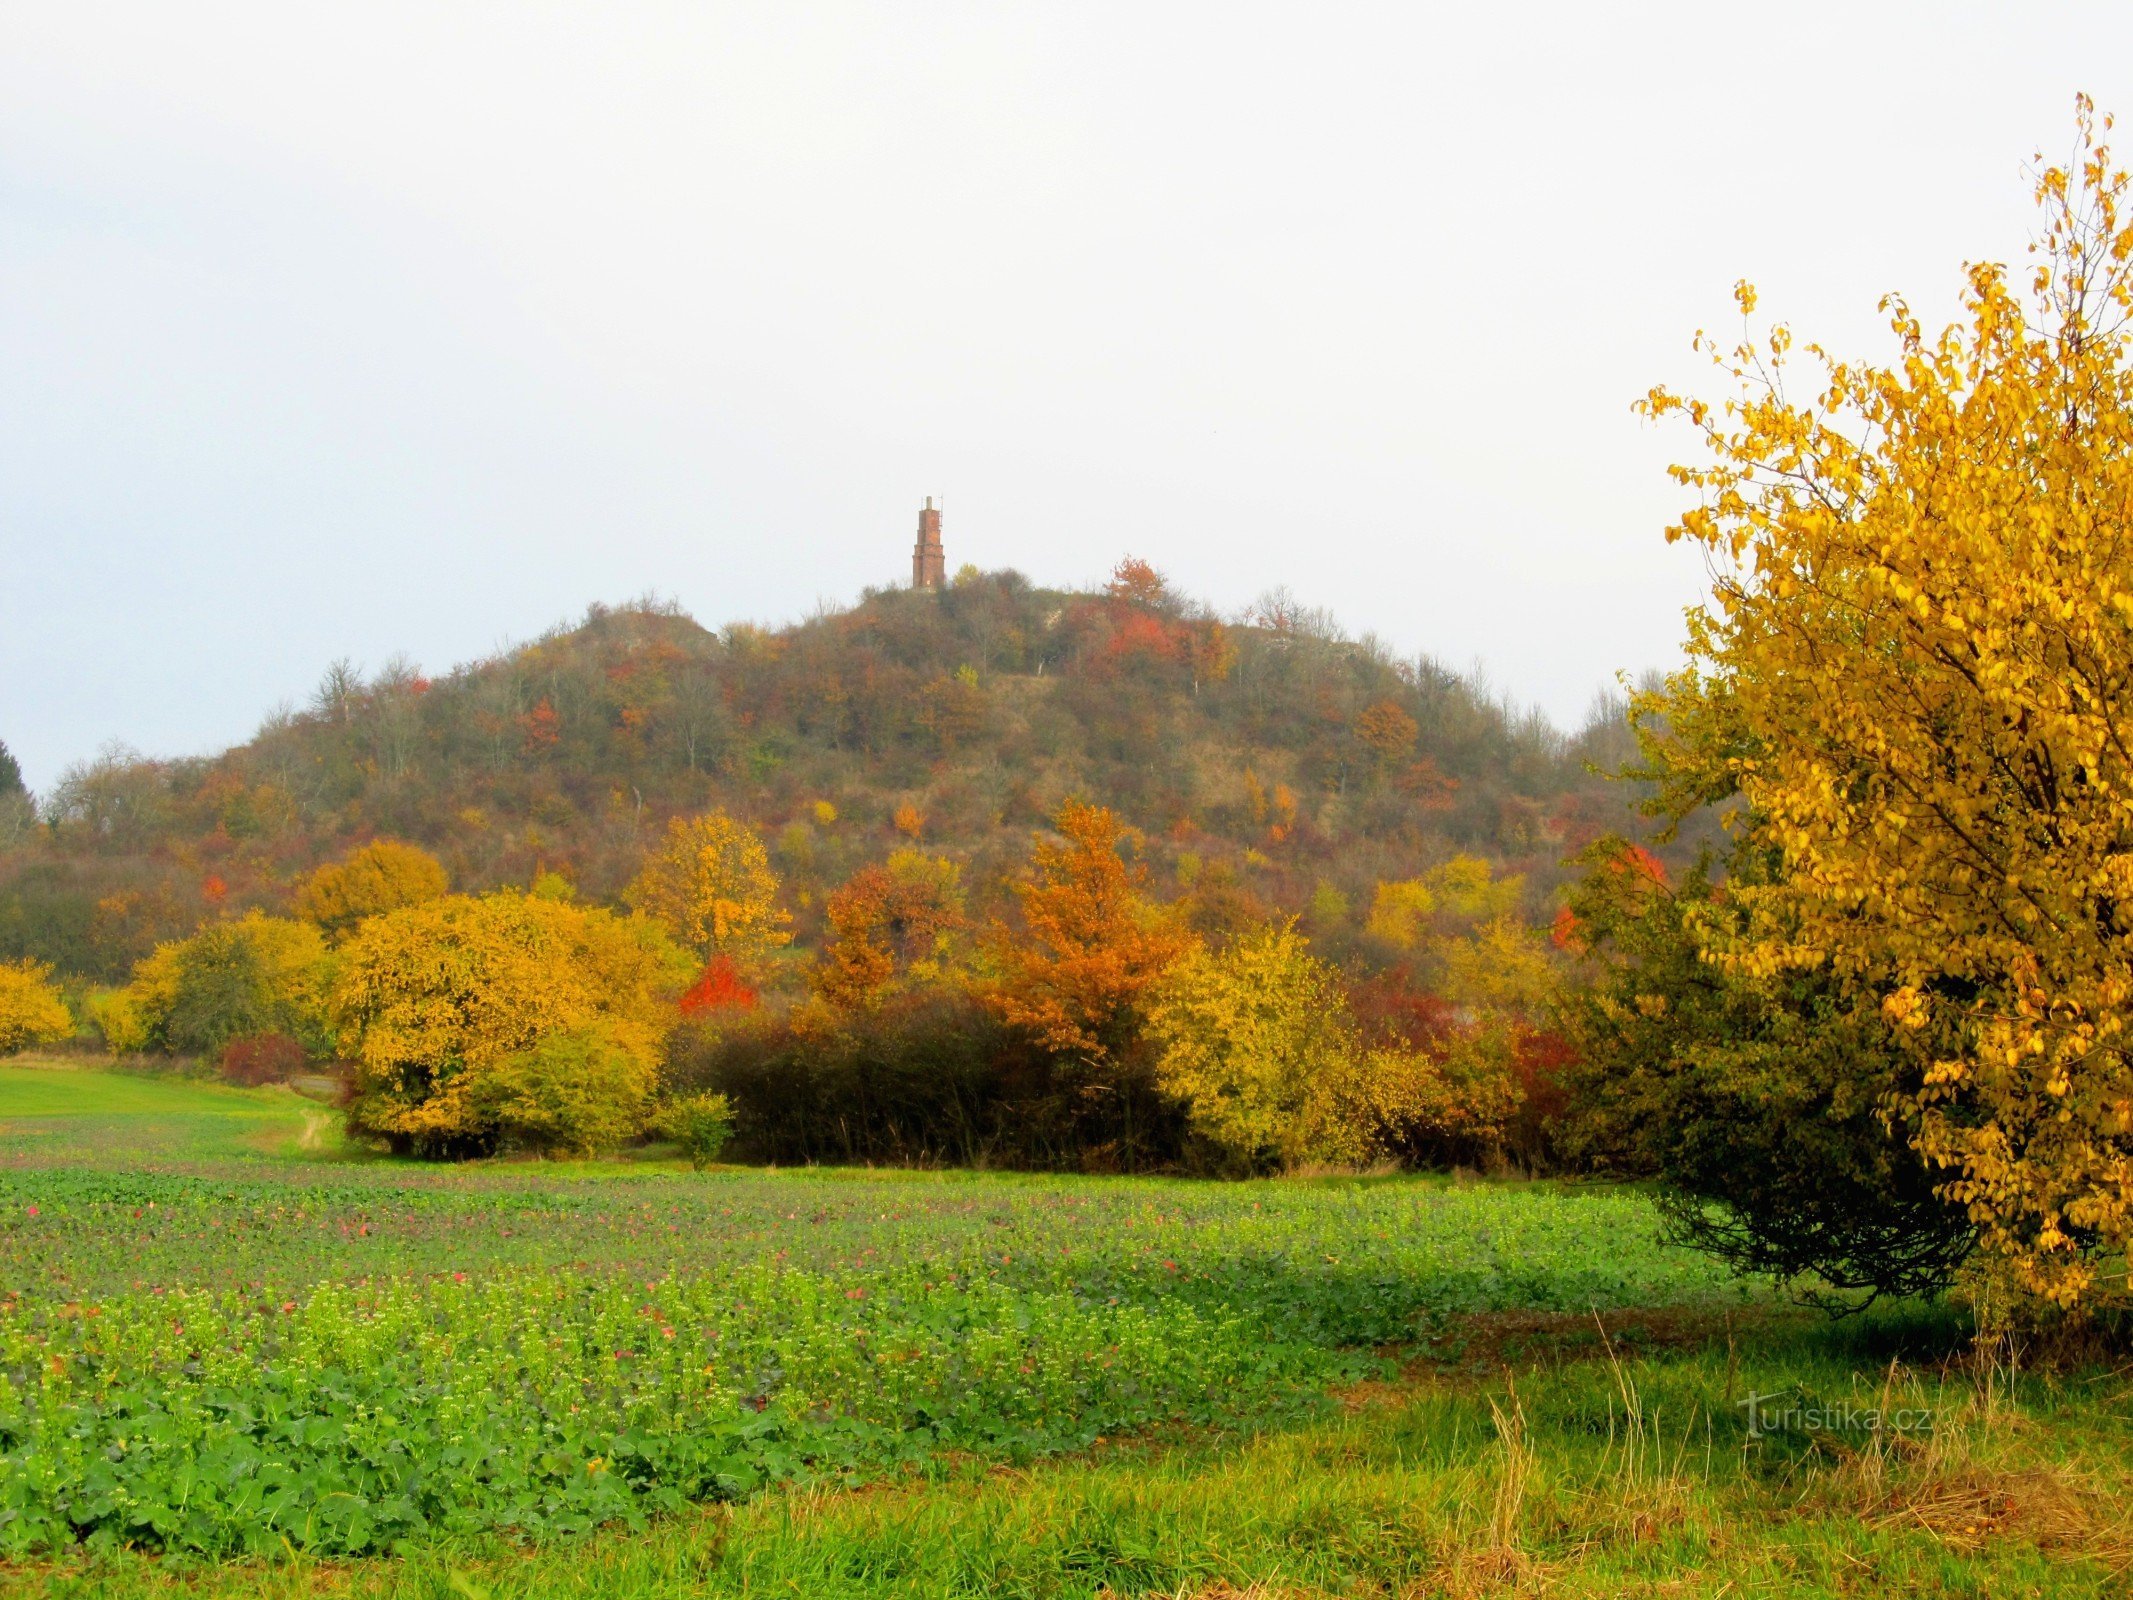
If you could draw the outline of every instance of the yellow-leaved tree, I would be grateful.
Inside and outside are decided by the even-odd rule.
[[[1259,927],[1217,948],[1195,945],[1165,971],[1152,990],[1146,1028],[1158,1051],[1155,1075],[1163,1091],[1184,1105],[1192,1130],[1245,1169],[1287,1168],[1307,1161],[1351,1162],[1453,1147],[1493,1149],[1524,1097],[1513,1071],[1518,1041],[1512,1029],[1485,1021],[1458,1028],[1412,1031],[1360,1023],[1338,973],[1315,955],[1293,924]],[[1512,958],[1525,971],[1524,953],[1510,944],[1518,935],[1508,924],[1492,931],[1487,951]],[[1475,997],[1482,1004],[1496,1004],[1494,992]]]
[[[0,962],[0,1057],[12,1055],[33,1045],[65,1038],[72,1030],[72,1017],[50,982],[51,967],[27,959],[11,963]]]
[[[450,890],[447,874],[435,857],[417,847],[394,840],[378,840],[359,848],[342,861],[317,868],[299,887],[293,900],[296,913],[333,934],[344,933],[366,918],[442,896]]]
[[[628,904],[663,924],[673,937],[707,960],[724,956],[746,963],[790,942],[790,915],[777,905],[779,882],[760,839],[750,828],[719,810],[699,816],[673,819],[661,845],[651,853],[624,894]]]
[[[1718,572],[1713,600],[1690,616],[1690,665],[1640,707],[1677,803],[1738,795],[1738,822],[1772,853],[1778,870],[1733,892],[1740,917],[1706,918],[1707,953],[1750,978],[1821,971],[1855,1007],[1877,1008],[1912,1062],[1884,1104],[1978,1225],[1982,1243],[2021,1291],[2066,1308],[2104,1297],[2133,1237],[2133,576],[2133,231],[2127,189],[2084,99],[2078,160],[2043,168],[2035,190],[2044,221],[2026,273],[1983,262],[1967,268],[1964,317],[1936,336],[1896,298],[1885,302],[1899,350],[1889,365],[1840,361],[1809,345],[1811,378],[1790,374],[1791,339],[1783,327],[1724,352],[1701,338],[1735,390],[1720,406],[1655,390],[1645,408],[1699,429],[1708,455],[1674,474],[1699,500],[1668,533],[1702,546]]]
[[[239,1040],[265,1035],[287,1036],[314,1058],[332,1055],[336,1043],[325,1003],[332,976],[332,958],[320,930],[308,922],[269,916],[255,909],[234,920],[210,923],[186,939],[164,943],[135,965],[129,984],[103,1000],[96,1019],[113,1051],[121,1053],[155,1051],[212,1057]]]
[[[1359,1048],[1337,977],[1291,926],[1271,926],[1240,936],[1218,951],[1194,945],[1157,982],[1147,1016],[1147,1030],[1158,1047],[1157,1078],[1163,1090],[1186,1105],[1192,1129],[1245,1167],[1286,1167],[1308,1159],[1356,1159],[1367,1150],[1369,1131],[1339,1115],[1344,1090],[1356,1075]]]
[[[649,1110],[674,995],[687,980],[691,964],[648,921],[560,900],[504,891],[478,897],[451,895],[370,918],[342,945],[332,1005],[357,1071],[349,1116],[352,1132],[383,1138],[396,1149],[441,1157],[484,1153],[506,1142],[577,1151],[611,1144],[639,1129]]]

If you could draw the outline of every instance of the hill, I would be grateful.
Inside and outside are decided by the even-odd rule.
[[[249,742],[213,757],[155,761],[117,750],[71,769],[37,805],[0,796],[0,958],[31,954],[82,977],[117,979],[146,951],[219,910],[284,906],[295,878],[372,836],[407,838],[439,854],[459,887],[479,888],[558,872],[595,900],[613,897],[668,816],[721,806],[757,825],[771,844],[805,943],[827,888],[911,838],[961,859],[980,900],[997,889],[1061,799],[1075,793],[1108,805],[1145,832],[1157,887],[1207,925],[1285,909],[1336,942],[1359,921],[1376,882],[1407,877],[1462,851],[1524,874],[1536,913],[1558,879],[1562,856],[1625,818],[1624,793],[1592,772],[1628,753],[1619,707],[1602,701],[1586,729],[1569,737],[1428,659],[1407,660],[1277,593],[1229,623],[1175,593],[1146,565],[1129,560],[1094,594],[1039,589],[1017,573],[964,571],[940,592],[881,591],[788,628],[705,627],[666,602],[593,607],[580,624],[434,678],[397,659],[372,676],[337,663],[302,707],[276,710]]]

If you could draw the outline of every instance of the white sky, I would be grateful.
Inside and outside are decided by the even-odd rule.
[[[438,670],[607,601],[659,590],[707,622],[786,619],[904,576],[920,496],[945,491],[949,565],[1018,566],[1043,583],[1091,583],[1129,551],[1228,609],[1281,582],[1359,630],[1466,665],[1570,722],[1614,671],[1670,662],[1701,568],[1659,537],[1678,496],[1661,471],[1687,440],[1633,419],[1629,403],[1655,381],[1708,385],[1686,350],[1696,327],[1730,328],[1732,281],[1757,280],[1765,311],[1856,354],[1885,351],[1874,303],[1889,288],[1948,314],[1963,259],[2017,257],[2031,227],[2024,164],[2070,143],[2075,90],[2133,114],[2133,7],[2096,5],[1486,6],[1288,4],[629,4],[0,0],[0,731],[38,787],[112,737],[161,755],[221,748],[344,653],[373,667],[397,649]]]

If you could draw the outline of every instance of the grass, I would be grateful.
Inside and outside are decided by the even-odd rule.
[[[49,1162],[70,1161],[108,1167],[126,1162],[227,1160],[256,1157],[323,1158],[359,1155],[341,1137],[338,1118],[328,1108],[284,1088],[239,1089],[209,1082],[104,1071],[85,1067],[78,1057],[26,1056],[0,1066],[0,1148],[14,1158]]]
[[[2133,1464],[2123,1381],[2108,1373],[2032,1377],[1973,1359],[1953,1313],[1911,1306],[1829,1326],[1660,1243],[1645,1203],[1628,1192],[1404,1181],[1208,1184],[947,1174],[589,1169],[500,1162],[446,1172],[336,1158],[289,1095],[80,1072],[0,1068],[0,1532],[18,1551],[0,1590],[131,1596],[1279,1596],[1487,1594],[2095,1595],[2125,1593],[2133,1530],[2115,1489]]]

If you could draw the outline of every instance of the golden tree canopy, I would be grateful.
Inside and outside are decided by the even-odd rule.
[[[70,1013],[50,981],[51,967],[27,959],[12,963],[0,962],[0,1058],[37,1044],[55,1041],[70,1035],[73,1025]]]
[[[719,810],[695,817],[674,819],[662,844],[651,854],[624,894],[628,904],[663,924],[677,940],[708,958],[721,955],[747,960],[790,943],[790,915],[777,905],[779,882],[760,839],[750,828]]]
[[[1196,946],[1174,964],[1153,990],[1147,1029],[1160,1049],[1156,1075],[1162,1088],[1187,1106],[1195,1132],[1242,1159],[1286,1166],[1308,1158],[1355,1159],[1367,1148],[1367,1130],[1336,1114],[1337,1097],[1357,1074],[1358,1043],[1338,979],[1292,927],[1267,927],[1238,938],[1219,952]]]
[[[2133,225],[2124,212],[2128,192],[2083,101],[2081,159],[2044,170],[2035,191],[2045,222],[2026,275],[1987,262],[1968,267],[1964,320],[1932,337],[1899,299],[1885,302],[1900,351],[1891,366],[1842,362],[1811,345],[1812,382],[1794,377],[1784,328],[1719,355],[1737,392],[1720,407],[1655,390],[1646,409],[1685,418],[1703,434],[1708,459],[1674,472],[1699,498],[1668,536],[1701,544],[1719,569],[1714,600],[1690,617],[1691,666],[1642,706],[1679,803],[1739,794],[1745,824],[1783,856],[1778,881],[1737,891],[1753,912],[1747,936],[1714,941],[1716,955],[1750,973],[1826,965],[1860,1000],[1875,1001],[1915,1054],[1915,1079],[1890,1105],[2024,1288],[2064,1306],[2085,1302],[2133,1232],[2133,745]]]
[[[298,915],[333,933],[345,932],[367,917],[439,897],[449,891],[448,875],[435,857],[415,846],[392,840],[377,840],[354,851],[345,860],[320,867],[298,888],[293,906]]]
[[[344,945],[332,1005],[357,1068],[351,1122],[358,1129],[439,1153],[476,1148],[495,1132],[500,1077],[536,1046],[563,1035],[597,1037],[608,1061],[620,1054],[648,1093],[671,1016],[668,998],[685,981],[690,966],[653,925],[597,908],[506,891],[479,897],[452,895],[370,919]]]

